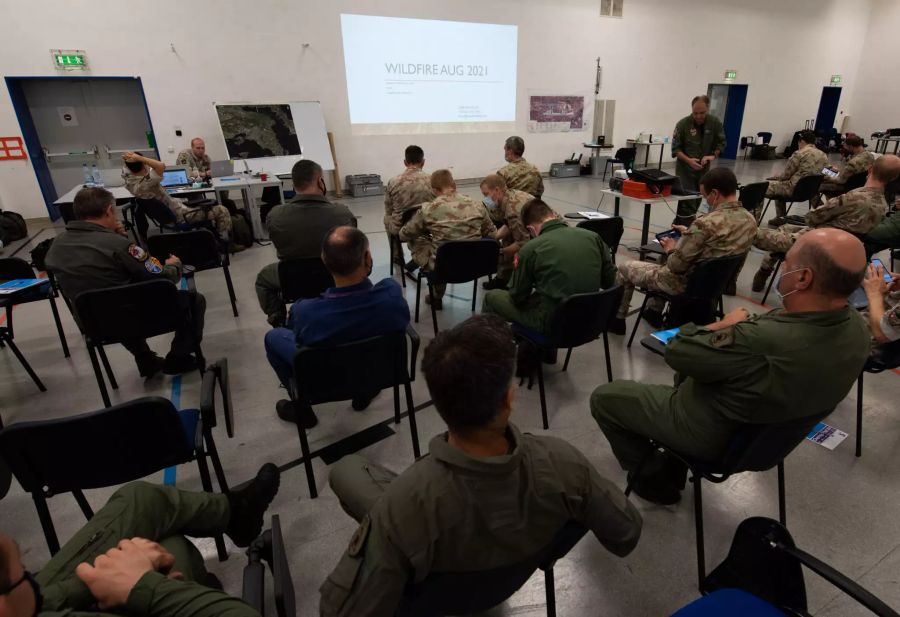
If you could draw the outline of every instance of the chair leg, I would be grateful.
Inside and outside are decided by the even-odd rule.
[[[433,323],[433,327],[434,335],[437,336],[438,332],[437,313],[435,305],[435,299],[433,291],[433,285],[429,279],[428,285],[428,289],[430,301],[430,305]]]
[[[204,441],[206,446],[206,450],[212,463],[217,482],[221,493],[226,494],[230,492],[223,468],[211,430],[208,427],[204,429]]]
[[[855,457],[861,457],[862,443],[862,431],[863,409],[863,392],[864,372],[861,372],[857,381],[857,407],[856,430],[856,436]]]
[[[51,309],[64,354],[66,358],[70,357],[70,353],[64,331],[61,322],[57,306],[54,297],[50,295],[49,300]]]
[[[556,617],[555,578],[553,568],[550,567],[545,570],[545,588],[547,612],[548,617]]]
[[[705,576],[705,548],[703,530],[703,522],[702,493],[701,488],[702,478],[691,469],[694,494],[696,543],[697,553],[698,581],[698,588],[702,587]]]
[[[118,384],[109,362],[103,346],[99,346],[97,349],[99,357],[102,362],[111,387],[114,389],[118,389]]]
[[[478,284],[478,279],[476,278],[473,282],[472,306],[472,312],[475,312],[476,308],[476,304]]]
[[[566,372],[569,363],[573,348],[569,347],[571,348],[568,348],[564,363],[562,370],[564,372]]]
[[[421,278],[417,277],[416,297],[415,306],[415,317],[414,319],[415,323],[419,323],[420,298],[421,296]]]
[[[646,293],[639,312],[631,333],[627,346],[629,349],[632,345],[632,343],[639,325],[643,317],[644,312],[650,296]]]
[[[399,385],[395,383],[393,387],[394,418],[395,424],[400,424],[401,420],[400,416]]]
[[[765,304],[768,296],[773,286],[778,274],[778,272],[783,262],[779,260],[771,276],[764,295],[762,299],[762,304]]]
[[[301,447],[301,453],[303,458],[305,470],[309,487],[310,496],[313,500],[318,496],[313,468],[310,455],[310,451],[306,433],[304,428],[300,423],[296,423]]]
[[[784,461],[782,461],[777,465],[778,485],[779,511],[779,520],[782,525],[786,527],[786,506],[785,483]]]
[[[88,521],[94,516],[94,512],[86,498],[81,490],[76,489],[72,491],[74,497],[80,508]]]
[[[537,370],[538,374],[539,394],[541,407],[543,426],[545,430],[549,429],[548,415],[547,411],[546,402],[544,380],[542,361],[539,361]]]
[[[410,429],[413,446],[414,456],[417,460],[421,455],[415,414],[415,410],[413,402],[411,385],[408,380],[404,385],[405,394],[410,425]]]
[[[42,393],[48,389],[46,387],[32,368],[14,342],[11,336],[6,335],[3,338],[13,353],[19,361],[29,376]]]
[[[603,338],[608,380],[610,384],[613,380],[612,368],[611,363],[611,357],[609,348],[608,337],[608,333],[604,331],[603,334]]]
[[[233,312],[234,318],[239,316],[238,310],[236,304],[236,297],[230,272],[228,265],[223,266],[223,270],[226,283]]]
[[[206,458],[208,454],[202,450],[195,453],[197,463],[201,479],[201,483],[204,491],[208,493],[213,493],[212,483]],[[228,560],[228,555],[222,534],[214,537],[215,544],[217,549],[218,557],[220,562]]]
[[[767,200],[765,205],[762,210],[758,219],[757,220],[757,225],[761,224],[765,217],[768,208],[770,203],[771,203],[772,199],[768,199],[770,200]]]
[[[792,201],[790,201],[786,202],[785,219],[789,214],[790,210],[794,202]]]
[[[90,359],[101,394],[104,405],[104,407],[110,407],[111,403],[99,362],[97,356],[97,351],[94,346],[89,344],[88,347],[88,351]]]
[[[59,552],[60,548],[59,542],[49,511],[46,500],[43,495],[36,493],[32,493],[33,499],[51,556]]]

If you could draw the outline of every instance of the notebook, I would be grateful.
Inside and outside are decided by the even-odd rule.
[[[14,293],[27,288],[34,287],[49,283],[49,279],[15,279],[1,283],[0,284],[0,295],[6,295]]]
[[[674,328],[672,329],[664,330],[651,333],[651,336],[655,338],[661,342],[665,345],[673,338],[677,335],[681,328]]]

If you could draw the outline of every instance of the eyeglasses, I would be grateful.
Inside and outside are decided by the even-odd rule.
[[[24,570],[21,578],[5,587],[0,587],[0,596],[8,595],[23,583],[26,582],[31,586],[35,597],[35,615],[39,613],[42,609],[43,599],[40,592],[40,588],[33,574],[29,570]]]
[[[10,593],[24,582],[33,580],[33,575],[29,571],[25,570],[22,577],[17,581],[5,587],[0,587],[0,595],[7,595]]]

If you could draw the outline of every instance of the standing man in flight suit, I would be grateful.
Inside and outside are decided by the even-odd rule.
[[[680,180],[683,190],[698,191],[700,179],[709,168],[709,163],[717,158],[726,145],[726,138],[723,125],[719,118],[709,114],[710,98],[705,95],[698,95],[692,101],[692,114],[681,119],[676,125],[672,141],[672,155],[677,158],[676,165],[676,174]],[[688,226],[692,224],[701,200],[679,200],[676,218],[674,224]]]

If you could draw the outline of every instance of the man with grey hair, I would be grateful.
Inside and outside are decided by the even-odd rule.
[[[720,321],[707,326],[687,325],[666,345],[665,360],[676,372],[676,387],[619,380],[596,388],[591,397],[590,410],[623,468],[630,474],[636,494],[659,505],[676,503],[684,486],[686,468],[672,457],[654,451],[651,440],[665,444],[681,454],[702,461],[720,461],[736,432],[746,426],[819,418],[830,412],[846,395],[860,373],[869,354],[870,338],[865,321],[846,299],[860,285],[867,265],[864,245],[846,231],[832,228],[811,230],[799,238],[787,253],[777,290],[784,307],[753,318],[744,307],[731,312]]]
[[[522,191],[540,199],[544,191],[543,179],[538,168],[523,158],[525,147],[524,140],[518,136],[512,136],[506,139],[504,147],[504,154],[507,165],[495,172],[505,180],[507,188]]]

